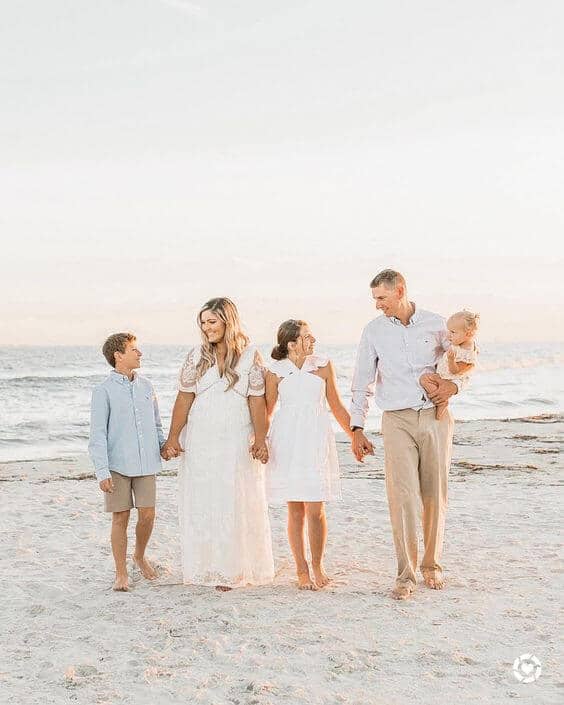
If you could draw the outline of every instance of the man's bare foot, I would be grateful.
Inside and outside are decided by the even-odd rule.
[[[396,600],[407,600],[412,594],[414,590],[414,586],[410,583],[405,584],[397,584],[392,591],[391,597]]]
[[[127,572],[123,573],[116,573],[116,577],[113,586],[113,591],[129,591],[128,576]]]
[[[133,554],[133,561],[144,577],[149,580],[155,580],[158,576],[156,571],[150,563],[145,557],[139,557]]]
[[[223,585],[218,585],[214,587],[217,591],[224,592],[230,591],[233,589],[229,586]]]
[[[442,572],[438,570],[429,571],[423,572],[423,576],[425,584],[432,589],[441,590],[444,586],[444,578]]]
[[[312,567],[314,575],[315,582],[318,588],[322,588],[326,586],[330,582],[330,578],[326,574],[322,565],[317,566],[313,565]]]
[[[317,585],[312,581],[308,570],[305,572],[297,572],[298,584],[298,589],[303,590],[313,590],[313,591],[317,590]]]

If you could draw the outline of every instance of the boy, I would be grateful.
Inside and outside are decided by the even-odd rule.
[[[102,349],[104,356],[113,369],[106,380],[94,388],[92,396],[89,452],[100,488],[104,492],[105,510],[112,513],[111,545],[115,563],[116,576],[113,589],[126,592],[129,588],[126,560],[128,523],[131,508],[135,506],[139,510],[136,528],[136,541],[133,560],[145,578],[152,580],[157,577],[157,573],[145,557],[145,549],[154,525],[156,488],[155,475],[161,467],[160,451],[165,441],[156,397],[150,382],[133,371],[139,368],[142,353],[136,346],[136,337],[130,333],[118,333],[110,336],[105,342]]]

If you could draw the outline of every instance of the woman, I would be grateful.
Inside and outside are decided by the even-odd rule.
[[[327,535],[327,526],[324,502],[341,499],[340,474],[336,446],[327,405],[344,431],[351,437],[350,417],[339,396],[333,365],[327,357],[314,354],[315,339],[305,321],[290,319],[279,326],[276,345],[271,354],[275,361],[271,365],[266,377],[266,395],[267,413],[270,418],[278,401],[280,406],[274,416],[269,437],[270,459],[267,471],[269,499],[271,503],[288,503],[288,539],[295,560],[299,589],[313,590],[324,587],[329,581],[322,564]],[[312,562],[313,577],[306,561],[304,533],[306,518]]]
[[[245,585],[262,585],[272,581],[274,574],[271,538],[264,484],[263,464],[269,459],[265,441],[266,423],[264,375],[261,357],[242,330],[237,307],[228,298],[215,298],[205,304],[198,315],[198,322],[202,335],[202,344],[190,350],[180,372],[179,390],[173,411],[170,433],[163,451],[172,456],[182,453],[179,475],[179,512],[184,583],[216,586],[223,590]]]

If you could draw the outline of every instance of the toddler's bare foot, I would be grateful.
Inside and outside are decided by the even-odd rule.
[[[444,579],[442,571],[436,570],[431,571],[427,571],[423,573],[424,580],[425,584],[432,589],[441,590],[444,586]]]
[[[330,578],[326,574],[322,565],[317,566],[313,565],[312,568],[313,569],[315,582],[318,588],[322,588],[326,586],[330,582]]]
[[[145,557],[139,557],[135,555],[133,557],[133,561],[144,577],[149,580],[155,580],[158,576],[156,571],[150,563]]]
[[[437,420],[439,420],[446,414],[448,407],[448,403],[444,403],[436,406],[436,412],[435,416]]]
[[[297,572],[298,582],[298,588],[301,590],[313,590],[313,591],[317,590],[316,584],[312,581],[308,570],[305,572]]]
[[[405,584],[397,584],[392,591],[391,597],[396,600],[407,600],[412,594],[414,590],[414,586],[410,583]]]
[[[124,592],[129,590],[128,577],[127,572],[123,573],[119,572],[120,573],[116,573],[116,577],[113,586],[113,591],[124,591]]]

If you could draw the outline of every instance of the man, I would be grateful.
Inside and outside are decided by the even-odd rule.
[[[141,354],[135,336],[130,333],[118,333],[110,336],[104,343],[102,351],[108,363],[114,368],[106,380],[94,388],[92,396],[89,451],[100,487],[105,496],[105,510],[112,513],[111,545],[114,558],[116,575],[113,590],[126,592],[129,588],[126,562],[127,544],[127,529],[131,508],[135,505],[138,511],[136,530],[136,541],[133,560],[145,578],[153,581],[158,575],[145,556],[145,550],[153,528],[155,513],[156,486],[155,475],[161,467],[160,453],[165,441],[156,397],[150,381],[134,373],[140,366]]]
[[[435,418],[435,405],[445,402],[459,390],[455,382],[441,380],[436,390],[428,397],[418,381],[422,374],[435,371],[435,366],[448,344],[445,320],[438,315],[418,308],[408,300],[405,280],[401,274],[393,270],[384,270],[377,275],[370,284],[377,309],[385,314],[370,322],[364,329],[359,346],[352,387],[351,426],[353,432],[352,451],[360,462],[366,454],[373,453],[373,448],[363,431],[370,398],[376,390],[376,402],[383,411],[382,428],[384,447],[386,485],[391,523],[398,564],[396,583],[391,597],[401,600],[408,599],[416,586],[418,530],[422,507],[423,534],[425,550],[421,566],[425,584],[434,589],[441,589],[444,583],[440,558],[442,549],[447,501],[447,482],[450,463],[454,423],[449,411],[440,421]]]

